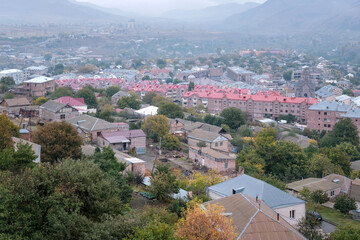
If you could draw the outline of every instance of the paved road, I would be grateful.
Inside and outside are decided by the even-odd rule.
[[[325,221],[322,221],[322,225],[321,227],[324,233],[328,234],[334,232],[336,230],[336,226],[329,223]]]

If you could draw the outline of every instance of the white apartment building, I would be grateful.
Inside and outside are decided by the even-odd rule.
[[[14,80],[16,85],[21,84],[23,81],[23,71],[16,69],[11,69],[7,70],[4,70],[0,72],[0,80],[3,77],[12,77]]]

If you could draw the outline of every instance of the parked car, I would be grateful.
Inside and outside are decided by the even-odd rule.
[[[308,213],[314,216],[315,220],[320,221],[324,220],[323,219],[321,214],[315,211],[308,211]]]

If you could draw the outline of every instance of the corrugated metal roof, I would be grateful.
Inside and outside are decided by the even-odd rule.
[[[264,201],[267,205],[273,209],[275,209],[287,206],[291,206],[305,203],[304,201],[293,196],[265,182],[244,174],[213,186],[209,187],[209,191],[214,191],[214,192],[223,196],[231,196],[233,193],[233,189],[245,188],[242,193],[250,196],[254,198],[258,196],[260,200]]]
[[[313,110],[328,111],[346,112],[352,108],[350,107],[352,106],[348,105],[333,101],[323,101],[325,102],[320,102],[313,105],[309,108],[309,110]]]

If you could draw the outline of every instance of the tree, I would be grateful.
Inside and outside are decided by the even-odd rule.
[[[320,153],[322,153],[326,155],[331,161],[335,166],[339,166],[343,172],[346,176],[349,176],[350,174],[351,169],[350,158],[347,154],[347,153],[343,151],[341,147],[338,144],[338,146],[330,148],[322,148],[320,149]]]
[[[311,199],[313,203],[317,204],[321,204],[325,203],[329,201],[329,198],[327,194],[320,190],[315,190],[317,191],[313,191],[311,195]]]
[[[86,74],[96,72],[98,69],[92,64],[88,64],[90,63],[86,64],[83,66],[79,67],[78,72],[78,73],[82,74]]]
[[[78,91],[76,95],[77,98],[84,98],[85,104],[90,108],[97,108],[98,106],[98,105],[95,94],[93,91],[86,87],[84,87],[84,88]]]
[[[333,147],[339,144],[344,143],[349,143],[355,146],[359,146],[359,136],[353,133],[357,132],[357,127],[352,123],[351,119],[347,118],[340,121],[335,124],[333,130],[326,135],[320,142],[320,145],[324,147]]]
[[[315,216],[313,213],[307,212],[305,218],[303,218],[299,221],[298,225],[299,231],[306,239],[313,240],[322,240],[323,238],[321,234],[319,233],[317,229],[320,227],[321,223],[322,222],[317,221]]]
[[[15,98],[15,95],[13,93],[8,92],[4,93],[4,95],[2,97],[2,99],[11,99]]]
[[[332,163],[332,162],[326,155],[322,154],[315,154],[311,157],[310,161],[309,170],[314,176],[321,178],[330,174],[334,173],[338,174],[343,175],[344,173],[339,165]]]
[[[41,145],[41,154],[42,162],[49,162],[53,163],[65,158],[71,157],[76,159],[81,157],[82,152],[81,147],[82,143],[82,138],[78,134],[75,128],[71,124],[64,122],[55,122],[49,123],[42,127],[34,133],[33,137],[33,141]]]
[[[117,104],[119,108],[123,109],[127,107],[128,108],[134,109],[136,110],[140,109],[141,105],[141,102],[138,95],[136,93],[130,92],[130,96],[125,96],[120,99],[119,100]]]
[[[181,144],[179,140],[176,136],[170,134],[166,134],[162,140],[162,148],[170,151],[179,149],[181,146]]]
[[[15,81],[14,81],[13,77],[9,76],[5,76],[0,79],[1,88],[2,92],[4,92],[8,91],[11,86],[15,85]]]
[[[284,80],[289,81],[292,79],[292,73],[294,73],[290,70],[285,72],[284,71],[283,76]]]
[[[46,97],[38,97],[37,99],[33,101],[33,105],[41,106],[42,105],[48,101],[50,99]]]
[[[347,224],[349,225],[342,226],[338,226],[336,231],[332,233],[331,234],[331,239],[336,240],[351,240],[360,239],[360,227],[353,224]]]
[[[145,121],[142,127],[147,136],[155,140],[159,140],[160,137],[163,137],[170,132],[170,125],[169,121],[165,116],[161,115],[157,115],[155,116],[151,116],[145,119]]]
[[[354,198],[350,198],[347,194],[341,194],[335,201],[334,207],[337,211],[338,210],[345,215],[349,213],[349,211],[354,210],[358,209],[357,208],[356,202]]]
[[[168,99],[160,95],[155,95],[157,96],[153,97],[151,104],[155,106],[160,107],[163,103],[168,102]]]
[[[279,120],[286,120],[287,122],[287,123],[291,124],[289,123],[294,123],[296,121],[296,117],[294,115],[290,114],[286,115],[281,115],[279,116]]]
[[[110,86],[112,87],[108,87],[106,90],[106,95],[109,99],[110,98],[115,94],[120,91],[120,87],[116,86]]]
[[[234,229],[232,219],[224,215],[224,207],[214,204],[204,204],[205,211],[198,202],[190,202],[187,208],[184,212],[184,217],[179,220],[176,231],[176,235],[181,238],[190,240],[209,239],[226,240],[235,238]]]
[[[150,79],[149,75],[144,75],[146,76],[142,77],[142,81],[149,80],[150,80]]]
[[[145,240],[143,239],[152,240],[177,240],[174,236],[174,231],[173,226],[170,225],[166,223],[159,221],[156,217],[155,219],[151,219],[149,223],[144,227],[142,228],[138,228],[135,230],[135,234],[130,238],[133,240]]]
[[[354,96],[354,92],[350,89],[345,89],[344,91],[343,89],[343,94],[346,95],[353,97]]]
[[[221,117],[223,117],[223,123],[227,125],[232,129],[236,129],[245,124],[245,118],[241,110],[237,108],[232,107],[230,108],[224,109],[221,113]]]
[[[72,97],[74,96],[74,92],[72,88],[68,87],[62,87],[58,88],[50,95],[51,99],[55,99],[60,98],[66,96]]]
[[[34,162],[33,162],[37,157],[32,149],[32,147],[30,144],[26,143],[19,142],[16,147],[16,150],[13,146],[13,148],[8,148],[1,151],[0,152],[0,170],[4,170],[17,171],[21,170],[25,168],[31,168],[35,166]]]
[[[190,82],[188,86],[188,91],[190,91],[194,90],[195,86],[194,82]]]
[[[162,59],[158,59],[157,62],[157,66],[161,69],[165,68],[167,64],[166,65],[166,61]]]
[[[45,53],[44,56],[44,60],[48,62],[50,62],[52,59],[52,54],[50,53]]]
[[[171,195],[179,192],[179,189],[178,184],[176,180],[176,176],[175,176],[171,173],[168,165],[162,164],[160,164],[156,166],[156,171],[152,173],[150,191],[155,197],[157,199],[160,201],[168,201],[171,199]]]
[[[142,100],[143,100],[144,103],[148,104],[152,104],[153,99],[157,96],[157,94],[153,92],[149,92],[147,93],[146,93]]]
[[[8,117],[4,114],[0,114],[0,151],[4,150],[5,149],[11,149],[14,147],[14,143],[12,139],[13,136],[17,137],[18,135],[19,137],[19,127],[18,127],[10,121]]]
[[[59,75],[64,73],[64,70],[65,68],[63,64],[56,64],[54,68],[54,75]]]
[[[184,116],[183,109],[178,105],[174,103],[167,102],[163,102],[165,103],[161,104],[158,110],[158,114],[164,115],[170,118],[183,118]]]

